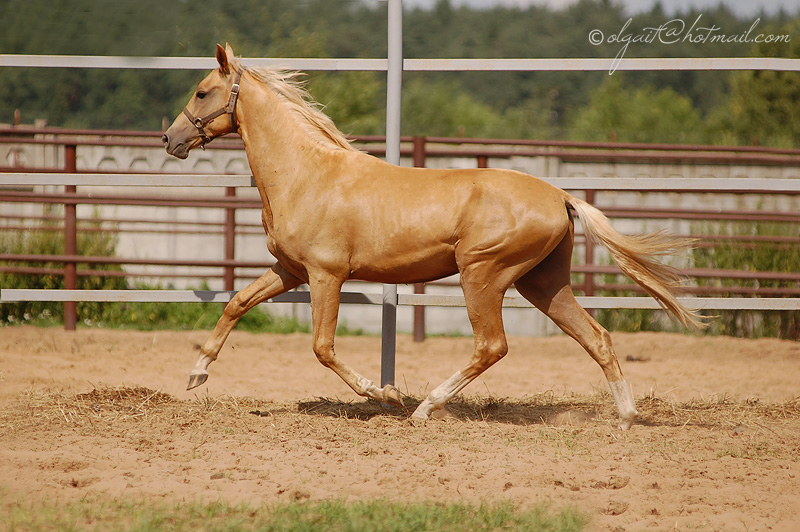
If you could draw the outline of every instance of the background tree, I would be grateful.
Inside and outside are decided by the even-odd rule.
[[[211,56],[216,43],[230,42],[242,57],[386,57],[386,5],[366,0],[246,0],[224,3],[141,0],[0,0],[4,31],[0,33],[0,53],[168,56]],[[601,105],[594,93],[599,90],[609,99],[606,72],[443,72],[439,73],[409,73],[403,77],[415,107],[405,117],[408,131],[432,134],[417,127],[429,125],[439,134],[489,134],[506,137],[579,138],[596,135],[591,130],[569,131],[586,105]],[[580,0],[562,9],[540,6],[475,9],[442,0],[431,9],[408,9],[404,20],[404,51],[407,57],[599,57],[612,59],[620,49],[618,43],[589,44],[588,33],[595,28],[609,35],[619,32],[629,17],[618,3],[605,0]],[[163,116],[174,117],[203,73],[192,71],[144,71],[4,68],[0,74],[0,122],[10,122],[15,109],[20,109],[25,123],[44,117],[51,125],[159,130]],[[680,95],[693,106],[715,142],[752,142],[752,135],[779,139],[771,143],[786,144],[798,137],[793,130],[781,129],[779,124],[796,124],[792,76],[762,73],[731,78],[717,72],[626,72],[623,88],[651,88],[647,95],[666,98],[671,106]],[[346,133],[380,133],[384,121],[385,77],[380,73],[313,73],[309,75],[311,90]],[[635,15],[630,29],[657,26],[674,17],[690,23],[702,14],[703,24],[720,26],[729,35],[744,33],[754,22],[750,17],[739,17],[722,5],[699,12],[665,13],[657,3],[650,12]],[[750,44],[738,43],[694,45],[680,42],[670,45],[655,43],[630,47],[625,57],[694,57],[752,55]],[[433,120],[444,99],[465,104],[464,118],[449,116]],[[759,29],[782,28],[794,19],[783,12],[761,18]],[[756,50],[760,54],[796,54],[796,37],[788,50]],[[797,36],[797,20],[784,31]],[[776,123],[760,126],[765,117]],[[687,141],[698,131],[688,130]],[[679,137],[675,131],[663,138]]]
[[[658,143],[700,143],[705,139],[701,129],[701,118],[688,97],[679,94],[670,88],[657,89],[651,86],[635,87],[624,85],[622,73],[616,73],[592,94],[589,104],[576,112],[569,126],[570,135],[575,139],[591,141],[645,142]]]
[[[741,144],[756,144],[780,147],[800,147],[800,73],[779,71],[743,71],[733,75],[731,79],[731,94],[726,106],[718,115],[717,142]],[[781,42],[758,44],[753,48],[754,56],[770,57],[800,58],[800,38],[793,38],[789,43]],[[785,34],[794,37],[800,33],[800,19],[795,21],[775,31],[776,34]]]
[[[420,77],[405,84],[403,91],[402,114],[401,124],[404,133],[412,135],[477,137],[497,136],[503,129],[502,118],[487,105],[477,101],[454,82],[445,80],[434,82],[427,82]]]

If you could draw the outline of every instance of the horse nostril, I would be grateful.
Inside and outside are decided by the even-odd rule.
[[[161,139],[164,144],[167,145],[169,142],[169,137],[165,134],[164,134]]]

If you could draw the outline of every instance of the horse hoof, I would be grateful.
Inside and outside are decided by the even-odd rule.
[[[624,431],[626,431],[630,429],[634,423],[636,418],[635,416],[631,416],[631,417],[625,419],[621,419],[620,421],[619,428]]]
[[[423,418],[425,417],[411,415],[408,419],[408,422],[414,427],[423,427],[425,426],[427,422],[427,418]]]
[[[430,415],[430,418],[438,420],[449,418],[453,418],[455,417],[446,407],[442,406],[433,410]]]
[[[201,374],[191,374],[189,377],[189,381],[188,385],[186,389],[187,391],[199,386],[206,382],[208,378],[208,373],[203,373]]]
[[[382,392],[384,402],[390,405],[396,406],[400,407],[405,408],[402,398],[398,389],[391,385],[386,385]]]

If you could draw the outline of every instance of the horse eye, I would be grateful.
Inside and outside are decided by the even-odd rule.
[[[203,99],[206,95],[207,93],[204,91],[199,91],[196,93],[196,97],[199,99]]]

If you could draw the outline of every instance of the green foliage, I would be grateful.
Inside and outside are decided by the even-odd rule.
[[[800,264],[800,248],[797,244],[798,229],[796,224],[759,222],[753,223],[706,224],[692,229],[693,234],[724,236],[709,247],[698,247],[692,250],[693,267],[725,270],[794,273]],[[709,327],[703,334],[752,338],[769,337],[796,340],[800,339],[800,311],[766,311],[726,310],[705,314],[716,317],[709,321]],[[686,331],[681,326],[672,321],[661,311],[637,309],[601,309],[596,311],[596,319],[608,330],[626,332],[651,331]],[[800,289],[800,282],[765,280],[710,279],[699,277],[694,280],[699,287],[730,288],[730,296],[742,296],[736,288],[769,288]],[[607,291],[599,289],[597,295],[622,296],[635,295],[631,292]],[[604,281],[613,284],[620,282],[621,276],[606,275]],[[758,242],[747,237],[775,237],[773,242]],[[739,241],[731,237],[743,237]]]
[[[787,242],[761,242],[743,243],[728,239],[719,241],[712,247],[694,249],[693,258],[696,267],[766,272],[797,272],[800,264],[800,248],[795,240]],[[800,340],[800,311],[770,311],[766,312],[735,310],[719,312],[719,318],[713,321],[709,330],[710,334],[722,334],[739,337],[773,337]],[[700,230],[705,234],[716,234],[724,236],[738,236],[798,237],[797,224],[760,223],[740,223],[717,227],[708,226]],[[800,283],[774,280],[719,280],[697,279],[699,286],[729,287],[732,295],[738,295],[734,289],[740,287],[789,288],[800,289]]]
[[[669,320],[662,311],[643,309],[598,309],[596,312],[596,318],[599,323],[609,331],[628,332],[657,332],[674,331],[678,330],[676,326],[670,323]],[[613,295],[617,296],[632,295],[628,294],[614,293]]]
[[[572,135],[575,139],[594,141],[643,142],[656,143],[698,143],[702,141],[700,116],[694,108],[690,99],[679,94],[670,88],[657,89],[649,86],[635,88],[624,85],[622,72],[610,77],[593,93],[588,106],[579,110],[572,121],[570,129]]]
[[[114,327],[147,330],[167,329],[178,330],[213,329],[222,312],[223,305],[216,303],[137,303],[78,302],[77,307],[78,322],[84,325],[102,327]],[[31,230],[8,232],[0,235],[0,253],[48,255],[64,254],[63,233],[50,226],[42,226]],[[45,326],[63,324],[64,304],[56,302],[19,302],[0,304],[0,324],[22,324],[27,323]],[[310,331],[309,326],[293,318],[274,316],[258,307],[243,316],[237,325],[240,330],[284,334]],[[110,257],[115,256],[117,237],[112,233],[92,229],[100,229],[96,223],[82,224],[83,230],[78,232],[78,255]],[[64,280],[62,274],[28,274],[0,273],[0,284],[3,288],[64,289]],[[92,275],[78,277],[78,289],[128,289],[128,284],[124,277]],[[63,270],[63,264],[52,262],[0,262],[0,266],[32,267]],[[119,265],[91,265],[97,271],[123,272]],[[343,334],[364,334],[358,329],[349,329],[344,323],[339,331]],[[78,270],[88,268],[87,264],[78,263]],[[143,285],[137,289],[161,288]]]
[[[103,312],[90,324],[100,327],[104,327],[143,330],[212,330],[222,314],[224,305],[210,302],[196,303],[125,303],[108,304]],[[273,315],[258,306],[245,314],[237,324],[237,330],[258,333],[290,334],[296,332],[310,332],[309,326],[294,318]],[[160,287],[142,285],[136,289],[160,289]]]
[[[418,78],[405,84],[403,92],[402,117],[402,126],[405,134],[416,135],[478,137],[492,137],[502,130],[502,119],[488,105],[478,102],[460,88],[456,83],[449,81],[430,83]]]
[[[10,231],[0,235],[0,253],[19,254],[56,255],[64,253],[64,234],[51,226],[44,225],[24,231]],[[63,305],[50,302],[18,302],[0,304],[0,322],[21,323],[37,320],[42,324],[46,324],[63,321]],[[90,222],[82,226],[84,230],[78,232],[77,247],[79,255],[109,257],[114,256],[117,239],[113,233],[101,231],[96,223]],[[39,274],[35,275],[7,273],[0,272],[0,286],[5,288],[48,289],[64,289],[64,279],[62,274]],[[123,278],[111,276],[78,276],[77,289],[121,289],[126,287],[126,282]],[[102,314],[109,304],[97,302],[83,302],[77,304],[77,312],[80,320],[96,320]],[[63,264],[54,262],[1,262],[0,265],[7,266],[54,269],[63,271]],[[99,265],[91,265],[94,270],[109,272],[121,272],[122,268],[117,265]],[[77,269],[85,269],[90,265],[78,263]]]
[[[166,530],[182,531],[207,530],[281,532],[312,532],[322,530],[334,532],[406,532],[436,530],[445,532],[466,531],[507,531],[576,532],[586,529],[588,518],[571,508],[555,512],[541,504],[525,510],[518,509],[509,503],[475,505],[463,503],[446,504],[430,503],[402,503],[379,500],[349,503],[333,500],[310,503],[292,503],[269,506],[254,507],[244,504],[233,506],[222,501],[206,504],[197,502],[174,504],[150,501],[115,500],[102,502],[83,501],[79,503],[58,505],[40,502],[35,509],[18,506],[10,508],[9,530],[37,531],[42,530],[119,529],[144,532]]]
[[[678,331],[685,332],[685,329],[673,322],[665,312],[659,310],[643,309],[632,309],[613,308],[609,309],[596,309],[595,317],[599,323],[609,331],[628,332],[657,332]],[[598,296],[627,296],[642,295],[631,291],[617,291],[603,290],[601,284],[596,292]],[[605,274],[603,278],[603,284],[614,284],[632,282],[623,275]]]
[[[731,79],[731,98],[726,108],[727,112],[718,117],[721,140],[741,144],[754,144],[786,148],[798,147],[800,136],[800,72],[766,71],[743,71],[734,74]],[[789,42],[760,43],[754,49],[754,55],[762,57],[773,57],[800,58],[800,40],[794,38]],[[776,30],[776,34],[786,34],[795,37],[800,29],[800,18],[788,25]]]
[[[325,105],[324,111],[334,122],[338,128],[346,134],[381,135],[385,133],[384,87],[376,72],[341,72],[334,74],[314,74],[311,78],[310,86],[319,102]]]

